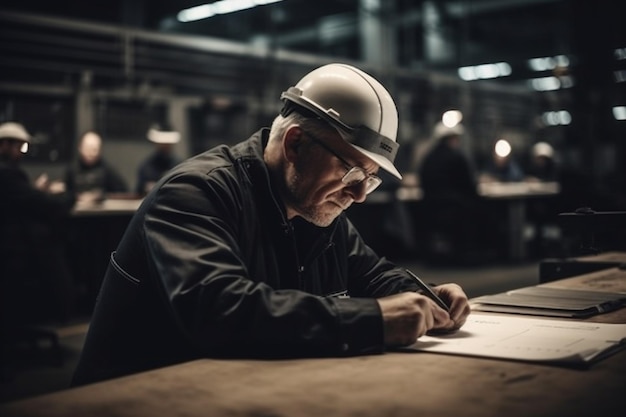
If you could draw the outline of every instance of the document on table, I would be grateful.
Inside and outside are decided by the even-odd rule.
[[[626,324],[615,324],[533,318],[522,316],[496,315],[481,314],[473,312],[468,318],[464,326],[456,332],[437,335],[422,336],[407,349],[427,352],[506,359],[513,360],[576,365],[591,364],[626,346]]]

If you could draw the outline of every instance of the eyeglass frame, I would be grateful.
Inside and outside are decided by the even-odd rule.
[[[376,175],[368,173],[366,170],[358,166],[354,166],[349,163],[329,146],[316,136],[308,132],[303,130],[303,133],[308,136],[317,144],[338,159],[345,167],[347,171],[341,179],[343,184],[350,187],[358,185],[366,181],[365,193],[368,195],[376,189],[382,183],[382,179]],[[358,173],[362,178],[358,180],[354,180],[350,181],[349,177]]]

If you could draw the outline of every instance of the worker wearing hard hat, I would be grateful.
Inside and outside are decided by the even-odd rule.
[[[0,125],[0,142],[1,148],[0,155],[4,163],[15,163],[23,157],[21,156],[27,152],[29,144],[31,141],[31,137],[22,124],[12,122],[7,122]]]
[[[434,127],[431,147],[424,157],[418,171],[419,179],[423,194],[422,209],[424,220],[424,227],[422,239],[424,257],[429,263],[458,264],[474,264],[487,261],[494,257],[493,251],[495,235],[490,214],[479,197],[477,190],[477,174],[469,156],[463,152],[462,142],[465,135],[465,127],[461,124],[447,125],[440,121]]]
[[[159,179],[168,171],[180,162],[174,153],[174,146],[180,142],[180,132],[164,127],[158,125],[154,125],[148,130],[147,137],[150,142],[154,144],[155,149],[139,166],[137,174],[136,195],[143,196],[148,193]]]
[[[23,204],[22,208],[31,212],[41,207],[44,217],[54,216],[65,213],[73,204],[74,199],[64,193],[64,188],[57,185],[52,186],[46,176],[38,178],[33,183],[26,172],[21,167],[22,158],[27,154],[33,138],[22,124],[14,122],[6,122],[0,125],[0,165],[2,182],[0,188],[3,194],[8,195],[9,199],[4,199],[2,207],[17,207],[18,202]],[[50,198],[51,194],[58,194],[57,198]],[[38,200],[41,203],[33,203]],[[8,201],[12,199],[16,201]]]
[[[442,122],[438,122],[433,129],[433,141],[419,168],[418,175],[421,187],[425,198],[433,198],[453,196],[465,199],[477,196],[474,170],[469,159],[461,150],[461,142],[466,130],[461,123],[451,126],[447,126]]]
[[[378,256],[368,247],[343,212],[354,203],[361,203],[382,182],[376,173],[381,168],[397,178],[402,177],[394,165],[398,119],[395,103],[382,85],[373,77],[349,65],[329,64],[312,71],[281,95],[285,105],[269,129],[264,128],[235,146],[222,145],[187,160],[166,174],[147,195],[111,259],[73,383],[80,384],[207,356],[285,357],[353,355],[380,352],[388,347],[412,344],[430,329],[456,329],[462,326],[470,311],[467,297],[459,286],[450,283],[433,289],[450,307],[448,312],[422,293],[416,281],[403,269]]]
[[[74,202],[73,197],[64,192],[50,193],[46,185],[38,189],[20,164],[32,141],[32,137],[21,123],[7,122],[0,125],[0,267],[2,331],[1,337],[5,343],[15,342],[12,338],[22,333],[24,326],[55,320],[63,321],[69,317],[71,306],[71,276],[66,262],[64,221],[68,216]]]
[[[531,147],[530,155],[531,157],[527,175],[527,180],[550,181],[558,181],[558,171],[557,162],[555,158],[555,152],[553,147],[547,142],[538,142]]]

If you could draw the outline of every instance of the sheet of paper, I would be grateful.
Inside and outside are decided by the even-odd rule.
[[[421,337],[408,349],[431,352],[530,361],[571,363],[573,364],[590,362],[612,349],[626,345],[626,324],[610,324],[563,320],[530,318],[525,316],[491,315],[472,312],[461,329],[453,333]]]

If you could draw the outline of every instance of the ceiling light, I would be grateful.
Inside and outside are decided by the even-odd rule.
[[[485,64],[474,66],[460,67],[458,70],[459,77],[465,81],[469,81],[479,79],[489,79],[507,76],[511,74],[511,66],[506,62],[500,62],[496,63]]]
[[[538,78],[530,80],[530,84],[533,89],[537,91],[552,91],[557,90],[561,87],[561,83],[557,77],[541,77],[543,78]]]
[[[278,2],[283,0],[222,0],[209,4],[205,4],[182,10],[178,13],[177,17],[178,21],[185,23],[208,18],[217,15],[231,13],[259,6]]]
[[[612,110],[614,118],[617,120],[626,120],[626,106],[614,106]]]
[[[543,113],[542,118],[545,125],[552,126],[563,125],[567,125],[571,124],[572,118],[570,113],[566,110],[561,110],[557,111],[551,111]]]
[[[532,58],[527,61],[529,67],[534,71],[542,71],[553,70],[558,67],[568,67],[570,62],[568,57],[564,55],[558,55],[553,57],[548,57]]]

